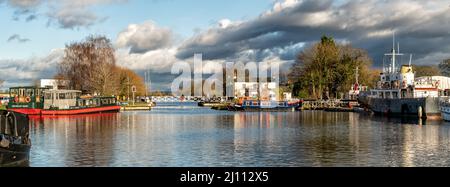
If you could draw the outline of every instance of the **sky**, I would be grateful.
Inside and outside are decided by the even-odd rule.
[[[81,0],[77,1],[65,0],[0,0],[0,79],[7,80],[3,87],[32,84],[33,80],[53,77],[56,71],[57,64],[63,56],[65,45],[71,42],[80,41],[91,34],[108,36],[116,48],[116,58],[119,65],[130,68],[143,75],[143,70],[152,69],[152,90],[169,89],[174,76],[170,74],[172,64],[178,61],[190,61],[195,53],[203,53],[203,60],[216,62],[235,61],[249,62],[278,61],[286,70],[294,62],[297,54],[310,44],[316,42],[323,35],[331,35],[341,42],[349,43],[355,47],[366,49],[374,61],[374,67],[381,67],[383,54],[390,50],[394,31],[403,53],[412,53],[414,57],[413,64],[432,65],[450,57],[450,2],[442,0],[429,1],[425,0],[340,0],[336,1],[328,0]]]

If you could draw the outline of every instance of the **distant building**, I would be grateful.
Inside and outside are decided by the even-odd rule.
[[[68,80],[64,80],[48,79],[42,79],[41,78],[39,87],[47,88],[53,90],[68,89],[69,85],[69,81]]]
[[[290,92],[284,92],[283,95],[283,99],[288,101],[292,99],[292,93]]]
[[[234,93],[236,98],[247,97],[256,99],[258,98],[264,100],[271,100],[275,101],[278,100],[277,95],[277,87],[276,83],[272,82],[261,83],[255,82],[235,82],[234,89]]]

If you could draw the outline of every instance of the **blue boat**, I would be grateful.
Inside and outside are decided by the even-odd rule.
[[[236,104],[230,107],[229,110],[234,111],[295,111],[296,109],[299,105],[299,103],[290,103],[287,101],[272,101],[252,100],[245,100],[240,104]]]

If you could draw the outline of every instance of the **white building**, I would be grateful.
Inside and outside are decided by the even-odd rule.
[[[284,92],[283,95],[283,99],[287,101],[288,101],[292,100],[292,93],[290,92]]]
[[[63,89],[67,89],[69,85],[69,81],[68,80],[64,80],[48,79],[41,79],[40,82],[40,87],[47,88],[53,90]]]

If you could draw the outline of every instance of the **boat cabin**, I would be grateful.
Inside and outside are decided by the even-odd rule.
[[[30,87],[11,87],[9,91],[10,99],[8,103],[8,108],[42,108],[44,99],[43,96],[45,90],[47,90],[46,88]]]
[[[286,101],[279,101],[281,102],[276,101],[272,101],[254,100],[244,100],[242,106],[245,108],[285,108],[290,107],[289,103]]]
[[[44,91],[44,109],[48,110],[49,109],[71,109],[71,107],[76,106],[78,98],[81,96],[81,91],[71,90],[47,90],[49,91]]]
[[[81,95],[81,91],[73,90],[49,90],[44,92],[45,96],[44,109],[49,110],[61,110],[78,109],[98,107],[105,106],[113,106],[117,105],[117,99],[114,97],[90,97],[92,96],[82,97]]]
[[[391,71],[396,69],[392,66],[391,69],[387,70],[380,74],[380,80],[377,85],[377,89],[371,90],[370,95],[371,97],[387,99],[417,98],[430,97],[437,97],[440,95],[439,88],[439,82],[434,80],[430,78],[421,78],[415,79],[415,75],[413,69],[411,65],[402,65],[400,71]]]
[[[56,110],[64,110],[84,108],[106,106],[112,106],[117,105],[117,99],[114,97],[81,97],[82,92],[77,90],[51,90],[47,88],[29,87],[14,87],[9,90],[10,99],[8,104],[8,108],[13,109],[33,109]]]

